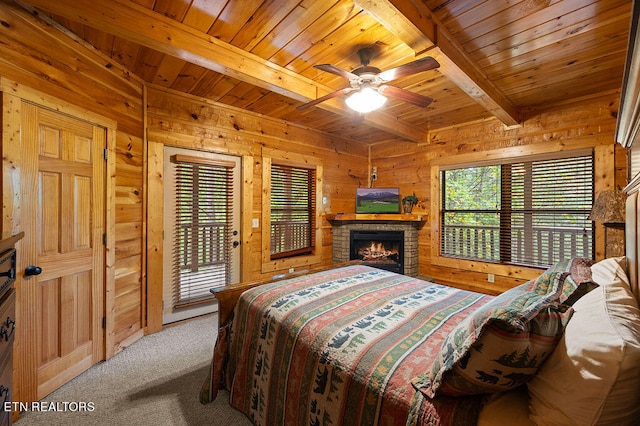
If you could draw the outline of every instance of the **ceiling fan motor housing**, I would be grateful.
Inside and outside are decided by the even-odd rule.
[[[369,74],[373,76],[374,76],[380,73],[381,71],[380,69],[375,67],[369,66],[362,66],[352,71],[352,73],[357,75],[361,77],[362,78],[366,78],[368,73]]]
[[[358,76],[362,82],[374,82],[376,75],[380,74],[381,70],[377,67],[369,66],[370,61],[374,58],[375,53],[372,48],[363,48],[357,51],[362,66],[352,71],[352,73]]]

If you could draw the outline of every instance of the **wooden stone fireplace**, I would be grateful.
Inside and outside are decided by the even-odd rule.
[[[332,260],[337,263],[357,259],[369,265],[411,276],[418,276],[418,233],[420,228],[426,221],[425,216],[413,214],[338,214],[327,218],[332,224],[333,253]],[[398,238],[402,239],[399,243]]]

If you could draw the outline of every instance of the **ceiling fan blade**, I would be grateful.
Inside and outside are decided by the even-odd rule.
[[[377,75],[377,79],[384,82],[388,82],[396,79],[432,69],[438,68],[440,65],[436,60],[431,57],[425,57],[415,61],[384,71]]]
[[[317,104],[335,97],[343,95],[351,92],[357,89],[350,87],[348,87],[343,89],[333,92],[304,104],[298,105],[296,109],[301,111],[309,108]]]
[[[327,72],[337,75],[344,78],[348,80],[358,79],[359,77],[357,75],[350,72],[342,69],[330,64],[321,64],[319,65],[315,65],[314,68]]]
[[[392,86],[383,85],[378,88],[379,93],[383,94],[383,95],[395,98],[405,102],[413,104],[420,107],[426,107],[432,103],[433,99],[429,97],[418,94],[407,90]]]

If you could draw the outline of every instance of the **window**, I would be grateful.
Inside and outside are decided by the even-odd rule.
[[[236,163],[177,154],[170,157],[175,166],[175,192],[173,270],[173,305],[174,309],[210,301],[213,297],[209,290],[215,284],[229,285],[232,270],[230,250],[233,230],[233,212],[232,203],[234,182],[233,169]]]
[[[271,196],[270,249],[271,259],[275,259],[304,254],[313,253],[314,243],[315,215],[315,170],[292,166],[273,164],[271,170]]]
[[[494,164],[460,168],[453,166],[441,168],[440,175],[441,188],[440,243],[442,256],[483,261],[534,266],[546,266],[564,258],[580,256],[592,258],[594,253],[593,234],[593,223],[588,219],[593,199],[593,157],[591,153],[565,158],[540,158],[522,159],[512,163]]]
[[[312,156],[270,149],[265,147],[262,151],[262,221],[262,260],[261,273],[267,273],[280,270],[291,270],[298,267],[305,267],[322,263],[322,238],[321,219],[319,206],[322,199],[322,185],[323,169],[320,159]]]

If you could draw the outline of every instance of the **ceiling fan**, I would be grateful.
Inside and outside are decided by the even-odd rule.
[[[314,68],[334,74],[349,80],[351,86],[333,92],[314,100],[298,106],[297,110],[304,110],[335,97],[352,93],[346,100],[347,106],[361,113],[370,112],[382,106],[386,100],[386,95],[420,107],[427,107],[434,99],[401,88],[384,84],[396,79],[440,67],[439,63],[431,57],[425,57],[409,63],[384,71],[368,65],[375,54],[372,48],[362,48],[357,52],[362,66],[350,72],[329,64],[316,65]]]

